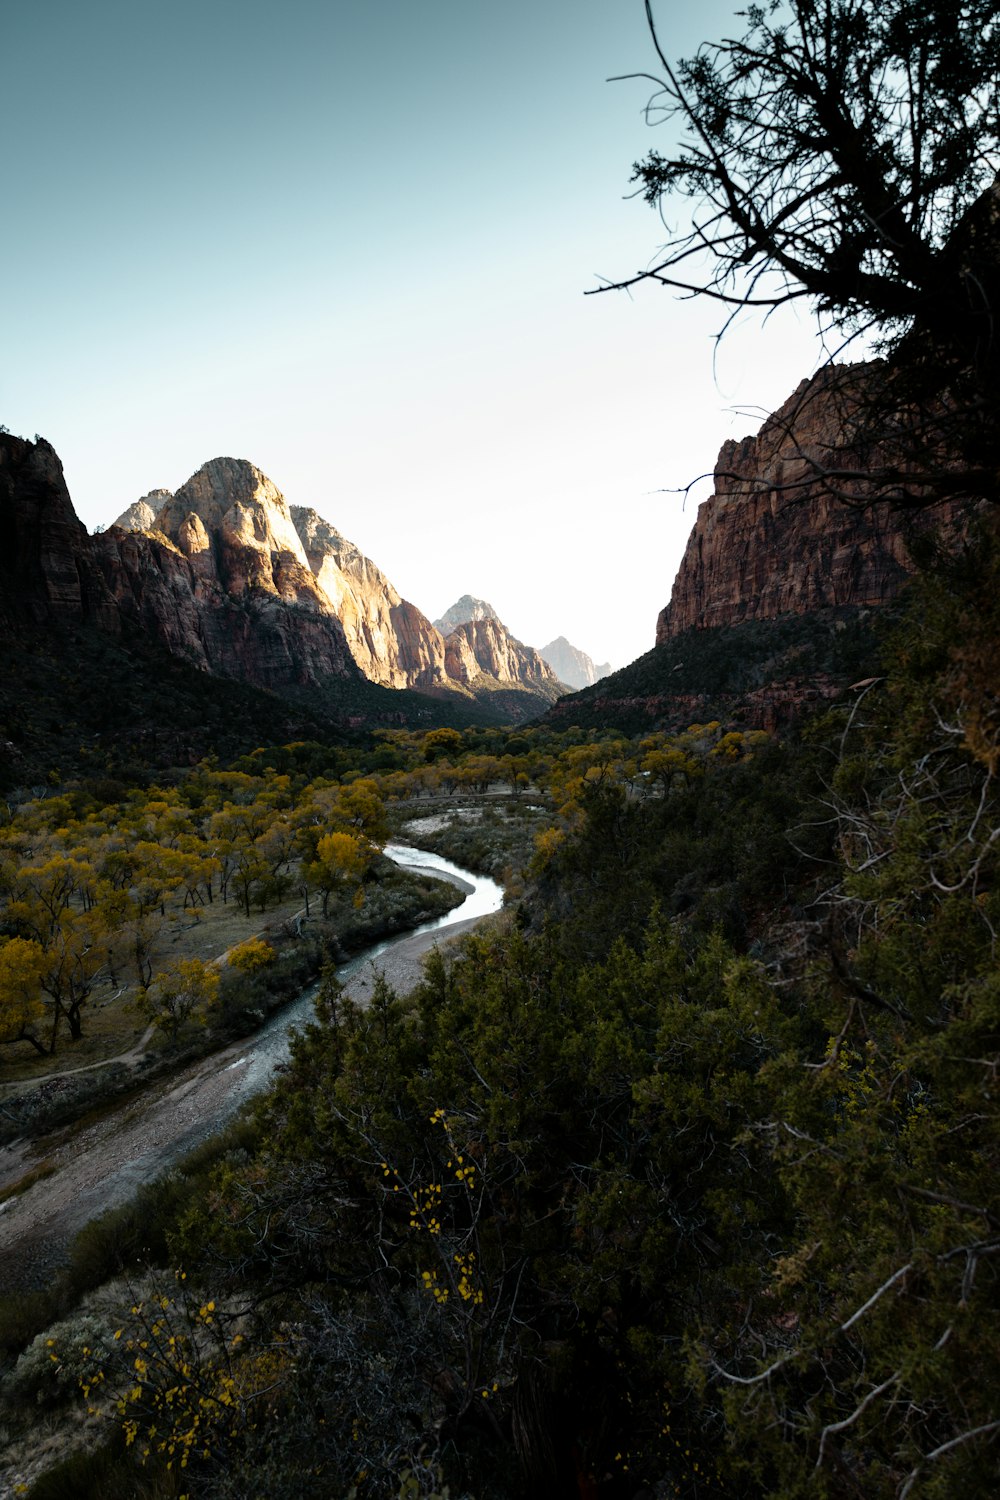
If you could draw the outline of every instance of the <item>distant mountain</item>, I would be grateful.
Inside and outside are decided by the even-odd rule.
[[[450,678],[465,684],[474,691],[492,690],[493,681],[505,688],[518,688],[539,696],[548,705],[565,694],[565,687],[538,651],[522,643],[513,636],[491,605],[470,595],[463,595],[437,622],[439,628],[448,627],[445,638],[447,671]]]
[[[468,623],[483,620],[499,621],[500,617],[490,604],[479,598],[466,594],[450,607],[441,618],[434,622],[437,629],[446,636],[458,626]]]
[[[580,689],[590,686],[610,674],[611,670],[610,662],[596,665],[588,655],[571,644],[563,635],[540,649],[539,653],[552,668],[558,678],[571,688]]]
[[[486,680],[491,679],[504,688],[517,687],[529,689],[549,703],[553,703],[564,694],[565,688],[538,652],[516,640],[498,618],[481,618],[458,625],[446,638],[446,661],[450,677],[464,683],[475,691],[477,685],[486,686]]]

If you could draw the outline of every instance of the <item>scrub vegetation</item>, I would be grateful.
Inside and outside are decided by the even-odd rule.
[[[229,1137],[82,1235],[57,1294],[7,1300],[4,1408],[11,1437],[62,1422],[81,1450],[33,1491],[123,1495],[635,1495],[642,1487],[687,1497],[982,1495],[997,1487],[997,1116],[996,809],[996,548],[985,542],[975,558],[918,584],[870,682],[781,739],[715,722],[631,738],[612,730],[380,731],[352,769],[324,779],[318,743],[257,752],[224,771],[204,767],[153,798],[159,819],[219,818],[236,791],[299,832],[314,889],[341,903],[366,873],[339,860],[320,870],[334,823],[384,838],[386,816],[481,837],[520,818],[533,844],[504,917],[430,960],[417,991],[398,997],[382,982],[365,1010],[346,1002],[330,974],[279,1085]],[[70,820],[63,789],[22,812],[44,841]],[[269,966],[261,943],[236,952],[234,973],[252,981]],[[83,863],[78,830],[58,857]]]

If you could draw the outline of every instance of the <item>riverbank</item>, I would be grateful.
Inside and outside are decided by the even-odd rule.
[[[44,1288],[63,1265],[73,1239],[92,1218],[127,1201],[141,1185],[148,1184],[228,1124],[247,1100],[264,1088],[288,1052],[288,1031],[312,1018],[313,985],[294,1002],[270,1017],[255,1035],[241,1038],[162,1077],[147,1082],[102,1110],[37,1139],[14,1141],[0,1152],[0,1192],[26,1180],[29,1186],[0,1202],[0,1285],[11,1290]],[[347,994],[363,1005],[369,999],[378,971],[402,994],[420,980],[422,959],[435,945],[470,930],[489,909],[498,910],[504,893],[493,881],[463,871],[430,853],[408,860],[410,867],[463,886],[472,893],[452,913],[372,946],[336,970]],[[471,905],[477,914],[463,917],[462,910]]]
[[[35,1138],[111,1105],[198,1060],[215,1054],[228,1044],[252,1034],[315,979],[328,956],[340,964],[392,936],[445,917],[474,890],[474,885],[444,861],[438,868],[381,858],[381,877],[368,886],[365,902],[357,908],[349,897],[331,903],[328,919],[322,919],[317,901],[307,917],[304,912],[282,913],[240,938],[261,938],[276,955],[273,963],[252,976],[226,968],[228,929],[218,929],[223,946],[205,950],[205,955],[222,973],[219,1003],[205,1026],[190,1025],[170,1044],[147,1026],[137,1041],[128,1027],[125,1047],[111,1052],[106,1033],[95,1041],[88,1035],[77,1048],[63,1050],[42,1075],[35,1067],[21,1068],[0,1087],[0,1146],[24,1137]],[[12,1181],[4,1177],[0,1157],[0,1200]]]

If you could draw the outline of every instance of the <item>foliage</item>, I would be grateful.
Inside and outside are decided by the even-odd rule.
[[[745,697],[756,690],[783,683],[801,684],[807,691],[796,718],[811,712],[814,701],[809,689],[825,677],[836,692],[875,671],[883,637],[896,609],[890,606],[879,611],[841,610],[747,622],[725,627],[694,628],[654,648],[624,668],[554,705],[544,722],[554,728],[571,722],[584,730],[616,728],[622,734],[639,735],[655,728],[676,731],[689,725],[692,719],[738,721],[746,717]]]
[[[672,236],[648,277],[730,303],[768,307],[805,296],[838,326],[898,328],[918,322],[939,345],[973,360],[989,357],[981,346],[990,297],[973,260],[954,251],[954,240],[970,206],[991,184],[998,139],[997,12],[990,0],[964,5],[893,0],[875,9],[859,0],[792,0],[788,7],[751,7],[743,37],[704,45],[674,70],[660,51],[664,74],[649,111],[659,120],[677,120],[686,135],[674,156],[652,151],[635,173],[650,203],[675,194],[695,200],[691,226]],[[654,44],[659,45],[647,3]]]
[[[0,943],[0,1042],[29,1041],[40,1050],[44,1050],[36,1037],[34,1028],[44,1015],[41,990],[45,967],[45,952],[36,940],[14,937]]]
[[[274,948],[263,939],[251,938],[231,949],[226,956],[229,966],[247,974],[252,974],[270,966],[274,963],[276,956]]]
[[[138,1396],[116,1418],[137,1425],[131,1452],[173,1391],[185,1421],[171,1461],[196,1451],[182,1435],[213,1428],[196,1491],[207,1496],[426,1493],[630,1497],[642,1488],[691,1500],[985,1494],[997,1489],[998,1114],[997,847],[996,553],[987,550],[925,583],[906,609],[878,679],[784,742],[714,719],[642,735],[531,728],[502,743],[477,734],[427,760],[424,734],[392,730],[373,751],[395,764],[326,781],[307,754],[251,758],[235,772],[200,767],[177,799],[147,792],[134,812],[176,841],[222,812],[231,835],[316,860],[337,834],[363,847],[386,799],[400,817],[451,795],[502,768],[529,776],[539,838],[517,909],[430,960],[417,992],[401,998],[381,979],[367,1009],[348,1004],[327,971],[312,1025],[296,1040],[278,1087],[260,1101],[253,1130],[81,1239],[73,1256],[79,1285],[149,1258],[187,1269],[191,1294],[156,1310],[144,1291],[113,1324],[127,1330]],[[69,806],[52,797],[15,820],[9,839],[58,840],[64,860],[83,846]],[[364,878],[366,920],[394,921],[395,891],[376,858]],[[354,876],[329,896],[336,930],[352,931]],[[133,1361],[172,1338],[185,1340],[148,1381]],[[229,973],[247,1005],[281,960],[255,974]],[[221,1419],[227,1388],[240,1409],[236,1432]]]
[[[138,1002],[141,1012],[173,1041],[190,1021],[204,1025],[218,998],[220,978],[217,970],[198,959],[180,961],[160,971],[154,984],[140,991]]]

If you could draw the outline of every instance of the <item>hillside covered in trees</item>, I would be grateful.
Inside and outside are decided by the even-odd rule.
[[[216,845],[240,807],[270,848],[290,826],[315,827],[315,799],[380,820],[489,788],[545,812],[526,857],[510,853],[508,913],[432,963],[412,996],[380,988],[366,1011],[344,1002],[330,976],[282,1080],[237,1132],[89,1232],[57,1288],[4,1301],[4,1404],[11,1433],[81,1419],[80,1452],[34,1483],[33,1495],[634,1495],[646,1488],[687,1496],[987,1494],[995,1487],[997,1179],[996,854],[995,544],[987,537],[975,558],[919,584],[871,682],[780,738],[709,723],[633,740],[611,731],[383,731],[368,754],[321,786],[305,747],[256,753],[225,772],[205,770],[119,806],[118,840],[144,802],[146,818],[210,822]],[[101,823],[71,791],[21,810],[4,837],[36,838],[47,862],[77,863],[89,821],[93,866]],[[3,953],[9,966],[43,897],[9,887]],[[487,828],[457,817],[437,837],[469,861],[489,859]],[[84,919],[89,900],[80,874],[66,911]]]

